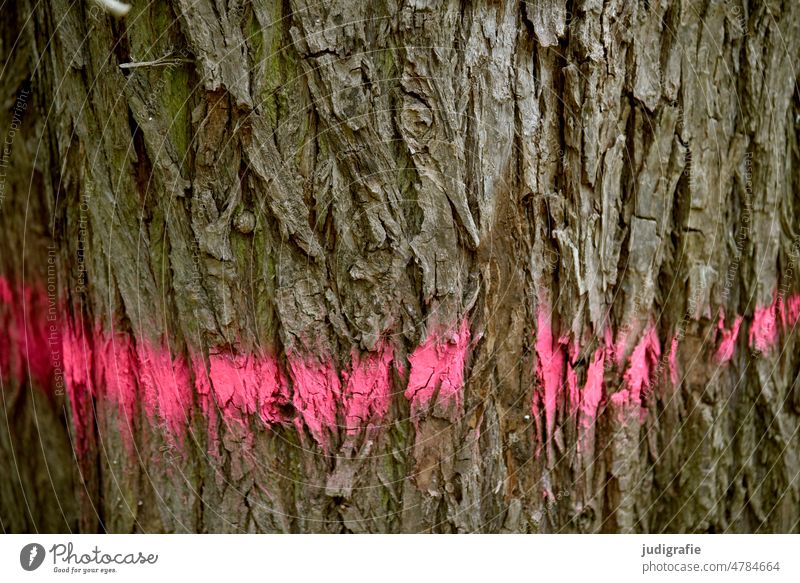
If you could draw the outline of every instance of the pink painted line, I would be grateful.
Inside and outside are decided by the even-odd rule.
[[[550,310],[546,309],[540,309],[537,315],[537,327],[535,348],[538,360],[536,371],[541,393],[541,400],[544,404],[545,418],[545,426],[547,439],[551,438],[555,425],[555,416],[559,394],[562,389],[565,359],[563,347],[554,339]]]
[[[89,426],[93,424],[93,408],[92,399],[95,393],[91,374],[93,361],[91,345],[82,323],[70,323],[63,328],[61,333],[62,345],[62,352],[66,389],[69,400],[74,432],[73,437],[73,446],[78,456],[83,456],[89,449]]]
[[[624,375],[625,384],[629,392],[631,403],[637,403],[651,385],[651,377],[661,353],[658,336],[654,327],[648,326],[644,334],[632,352],[629,362],[629,366]]]
[[[219,353],[207,356],[174,354],[166,344],[137,339],[79,322],[53,324],[58,329],[52,334],[47,314],[53,310],[45,288],[40,285],[17,286],[0,275],[0,323],[8,333],[0,335],[0,367],[2,376],[49,390],[54,382],[53,355],[62,362],[77,451],[85,452],[93,438],[94,399],[106,399],[119,407],[121,429],[132,427],[139,407],[171,437],[181,441],[197,408],[208,421],[210,443],[217,443],[219,419],[246,437],[252,435],[251,422],[255,417],[266,427],[293,422],[300,431],[308,430],[314,441],[325,448],[341,430],[349,437],[380,425],[389,412],[392,396],[392,369],[409,378],[405,392],[415,419],[434,406],[454,415],[463,413],[465,375],[471,332],[466,318],[450,333],[433,333],[405,359],[400,348],[383,341],[371,352],[352,351],[343,371],[339,369],[331,356],[288,355],[286,366],[276,355]],[[613,395],[605,395],[604,366],[624,366],[626,338],[606,327],[602,346],[594,351],[582,389],[576,363],[581,346],[568,335],[558,337],[549,310],[538,311],[535,342],[537,383],[531,406],[538,432],[549,440],[554,432],[559,403],[578,418],[581,430],[595,422],[604,398],[614,407],[641,404],[655,380],[662,348],[655,329],[649,325],[626,361],[622,389]],[[748,345],[763,352],[769,350],[800,321],[800,294],[777,296],[770,305],[757,307],[748,334]],[[731,361],[744,318],[735,315],[727,324],[723,313],[717,324],[718,341],[712,356],[720,363]],[[678,339],[669,340],[668,373],[671,384],[678,385]]]
[[[574,412],[578,410],[581,402],[581,396],[579,391],[577,375],[571,362],[567,362],[567,390],[569,402],[569,411]]]
[[[247,418],[256,414],[265,425],[269,426],[286,421],[280,409],[289,404],[290,399],[287,379],[275,357],[270,355],[262,357],[251,355],[211,354],[209,358],[209,374],[210,388],[208,392],[213,394],[216,405],[228,422],[244,423]]]
[[[587,371],[587,380],[581,395],[581,404],[580,408],[583,416],[582,421],[584,427],[588,427],[593,423],[597,416],[597,411],[602,399],[604,382],[605,358],[605,352],[603,348],[598,348],[595,352]]]
[[[724,323],[724,312],[721,312],[717,327],[721,339],[715,355],[717,362],[721,364],[729,362],[732,359],[743,319],[740,315],[736,317],[730,329],[725,328]]]
[[[673,386],[677,386],[679,382],[678,366],[677,359],[679,347],[679,342],[677,337],[673,337],[670,342],[670,350],[668,358],[669,374],[670,381]]]
[[[246,445],[252,443],[252,432],[249,425],[249,418],[256,414],[265,426],[270,427],[289,420],[283,410],[291,402],[288,379],[277,358],[271,354],[261,355],[247,355],[225,352],[209,354],[207,367],[204,357],[195,354],[190,358],[197,391],[197,402],[207,422],[208,440],[208,452],[216,458],[219,450],[218,418],[230,430],[240,437]]]
[[[800,318],[800,294],[795,294],[787,298],[780,297],[778,301],[778,311],[781,317],[781,321],[784,331],[788,333],[797,323]]]
[[[18,325],[21,342],[20,347],[25,354],[25,358],[34,384],[42,390],[50,389],[53,366],[48,339],[49,323],[46,319],[48,307],[48,294],[43,286],[36,284],[22,288],[20,295],[24,298],[21,306],[19,306]]]
[[[59,331],[55,323],[47,320],[48,308],[48,296],[44,287],[39,284],[15,286],[4,277],[0,276],[0,325],[2,329],[0,336],[0,372],[6,380],[15,379],[21,381],[26,380],[30,372],[30,379],[39,390],[47,391],[51,388],[53,368],[51,355],[59,349],[57,342],[51,349],[49,342],[51,327],[56,339]]]
[[[603,332],[603,340],[606,352],[606,356],[610,358],[614,358],[614,342],[613,337],[614,335],[610,325],[606,325]]]
[[[387,342],[381,342],[375,351],[360,356],[355,350],[351,354],[350,370],[342,373],[343,380],[345,380],[344,397],[346,431],[348,435],[355,435],[372,424],[380,421],[387,415],[391,399],[390,377],[391,365],[393,358],[393,349]]]
[[[13,296],[12,287],[8,280],[5,276],[0,276],[0,302],[5,305],[11,305],[13,302]]]
[[[119,423],[121,435],[126,446],[131,453],[135,452],[135,447],[132,430],[135,418],[135,413],[138,400],[137,377],[138,365],[134,348],[129,338],[122,334],[104,334],[101,329],[94,333],[94,355],[95,373],[100,380],[98,387],[105,393],[99,396],[107,397],[110,401],[118,406],[120,417]]]
[[[20,305],[14,301],[12,291],[6,280],[2,279],[0,283],[0,295],[3,301],[2,323],[3,331],[0,335],[0,372],[7,381],[13,379],[20,381],[24,379],[26,364],[24,356],[24,314],[20,313]]]
[[[568,336],[564,336],[560,339],[562,344],[568,345],[568,353],[566,369],[566,375],[568,403],[568,409],[571,413],[575,413],[580,409],[581,397],[580,390],[578,386],[578,377],[575,368],[580,352],[580,347],[577,341],[569,342]]]
[[[189,419],[189,413],[193,405],[192,392],[188,366],[182,356],[172,358],[168,346],[153,346],[144,340],[137,344],[137,353],[139,358],[140,380],[143,389],[145,409],[150,419],[155,422],[159,417],[163,420],[170,435],[182,441]]]
[[[288,378],[275,356],[270,355],[256,362],[255,373],[260,381],[256,386],[256,411],[264,424],[270,426],[287,421],[284,411],[291,401]]]
[[[411,403],[411,415],[416,420],[421,413],[436,402],[458,415],[463,411],[463,377],[470,337],[469,321],[465,318],[462,322],[458,331],[449,335],[449,338],[433,334],[409,356],[410,371],[408,384],[404,395]]]
[[[776,315],[776,301],[766,306],[758,306],[755,310],[749,334],[749,346],[760,352],[765,353],[769,352],[778,341],[778,333]]]
[[[341,399],[341,382],[330,357],[325,357],[321,360],[290,353],[288,357],[290,375],[293,381],[293,403],[302,418],[295,418],[295,426],[302,432],[302,422],[306,425],[315,441],[324,448],[328,448],[330,432],[336,432],[338,403]]]
[[[205,357],[201,354],[193,353],[190,359],[199,408],[206,423],[207,437],[207,451],[214,459],[219,460],[220,443],[219,436],[218,419],[222,416],[215,397],[215,390],[212,386],[209,370]]]
[[[615,393],[610,396],[610,400],[616,408],[623,408],[629,403],[630,397],[630,391],[626,388]]]

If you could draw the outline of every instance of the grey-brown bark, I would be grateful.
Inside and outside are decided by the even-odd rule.
[[[351,440],[339,434],[327,454],[291,426],[257,427],[251,447],[223,426],[220,460],[208,456],[204,421],[197,411],[186,451],[177,451],[138,407],[135,425],[137,456],[128,455],[119,436],[117,407],[98,399],[86,457],[74,462],[65,430],[67,399],[59,394],[32,410],[30,383],[6,382],[0,442],[4,477],[0,513],[6,530],[213,531],[513,531],[518,532],[799,531],[800,361],[796,331],[783,334],[779,350],[754,356],[743,335],[725,368],[711,360],[719,307],[750,322],[756,305],[770,304],[776,289],[798,290],[798,227],[797,72],[800,8],[795,2],[729,0],[458,2],[240,2],[184,1],[136,3],[125,20],[114,20],[88,2],[53,2],[9,6],[0,51],[4,61],[1,128],[8,128],[19,91],[30,86],[31,96],[13,152],[2,230],[5,275],[45,280],[48,244],[55,243],[63,318],[81,318],[132,337],[168,338],[174,354],[220,350],[314,353],[323,345],[342,363],[353,350],[369,354],[389,332],[407,354],[437,328],[469,319],[473,342],[465,374],[463,415],[433,414],[411,421],[403,371],[392,371],[393,398],[385,427]],[[646,418],[616,411],[606,397],[586,444],[578,444],[579,425],[559,403],[553,436],[530,415],[537,390],[535,331],[540,310],[551,312],[556,333],[576,340],[587,363],[607,325],[637,341],[651,319],[662,341],[679,334],[679,383],[648,392]],[[46,462],[11,457],[42,435]],[[623,385],[623,366],[604,371],[607,396]],[[35,511],[19,511],[21,492],[39,492]],[[575,364],[581,387],[588,373]],[[58,471],[48,482],[41,466]]]

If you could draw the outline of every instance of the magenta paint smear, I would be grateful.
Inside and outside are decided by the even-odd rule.
[[[720,338],[719,345],[715,354],[715,358],[719,364],[723,364],[729,362],[733,356],[741,325],[743,320],[741,316],[736,317],[730,329],[727,329],[724,325],[724,312],[721,311],[717,327]]]
[[[269,426],[286,421],[280,409],[290,403],[287,377],[280,367],[276,357],[269,355],[259,357],[252,355],[211,354],[209,358],[210,368],[209,377],[216,404],[224,419],[230,422],[246,423],[246,418],[256,414],[265,425]]]
[[[652,376],[661,353],[659,340],[654,327],[649,326],[644,335],[634,349],[629,362],[629,367],[624,376],[626,382],[630,390],[631,401],[636,402],[651,385]]]
[[[69,323],[62,328],[61,336],[62,342],[62,352],[66,390],[69,399],[73,422],[73,446],[77,455],[82,458],[88,450],[88,428],[93,422],[94,414],[92,400],[94,389],[91,376],[92,366],[92,350],[83,323]]]
[[[4,277],[0,277],[0,324],[2,328],[0,335],[0,372],[6,380],[25,381],[29,376],[35,387],[46,392],[51,388],[53,367],[53,358],[60,348],[57,342],[51,347],[48,341],[51,323],[57,341],[58,329],[54,322],[47,321],[48,305],[48,296],[42,285],[14,286]]]
[[[582,421],[585,428],[593,423],[597,416],[597,412],[603,396],[604,375],[605,365],[605,350],[599,347],[595,352],[587,371],[587,380],[581,395],[580,409],[583,416]]]
[[[388,412],[391,399],[390,372],[393,358],[393,348],[384,341],[380,343],[376,351],[361,355],[354,350],[351,355],[350,370],[342,373],[342,377],[345,382],[344,396],[345,420],[347,435],[355,435],[374,422],[380,422]]]
[[[253,443],[249,420],[255,414],[268,428],[288,420],[281,410],[291,402],[287,377],[277,358],[273,354],[252,355],[224,352],[209,355],[208,369],[201,355],[192,355],[191,364],[194,373],[198,404],[206,419],[208,434],[208,451],[216,458],[219,447],[218,418],[230,430],[240,437],[246,446]]]
[[[567,371],[566,375],[567,379],[567,391],[569,402],[569,411],[574,412],[578,410],[580,403],[580,395],[578,387],[578,382],[577,375],[571,363],[567,362]]]
[[[581,397],[580,391],[578,385],[578,378],[574,367],[578,359],[580,352],[580,348],[576,340],[569,344],[568,356],[566,368],[567,395],[568,399],[568,410],[571,413],[576,413],[580,407]],[[569,342],[565,336],[562,340],[565,344]]]
[[[678,386],[679,380],[677,358],[679,346],[679,342],[677,337],[673,337],[670,342],[670,350],[668,358],[669,374],[670,381],[673,386]]]
[[[133,426],[138,399],[137,380],[136,373],[138,369],[134,348],[129,338],[122,334],[104,333],[99,329],[94,335],[94,351],[95,373],[99,379],[98,384],[98,392],[118,406],[120,417],[120,431],[124,442],[130,453],[136,452],[133,437]]]
[[[555,415],[558,397],[562,387],[565,356],[563,347],[554,339],[550,310],[540,309],[537,315],[537,324],[535,348],[538,360],[536,370],[536,374],[539,382],[540,399],[544,403],[546,436],[548,440],[552,435],[555,423]]]
[[[786,326],[787,330],[797,325],[800,320],[800,294],[794,294],[787,301],[786,309],[788,321],[787,320]]]
[[[765,353],[769,352],[773,346],[777,343],[778,337],[778,333],[776,315],[776,301],[766,306],[760,306],[756,307],[750,329],[749,336],[749,346],[760,352]]]
[[[0,372],[6,381],[13,379],[22,381],[25,373],[24,346],[24,315],[20,308],[20,303],[15,301],[13,288],[5,277],[0,277],[0,300],[2,304],[2,310],[0,316],[3,329],[0,335]]]
[[[0,302],[5,305],[10,305],[13,301],[13,296],[12,287],[8,280],[5,276],[0,276]]]
[[[405,392],[415,420],[434,405],[453,415],[463,413],[465,369],[471,337],[468,319],[464,319],[455,331],[433,333],[405,359],[399,347],[383,341],[371,352],[354,351],[341,373],[331,357],[290,353],[286,367],[276,355],[217,353],[205,358],[198,353],[190,353],[191,368],[182,355],[174,355],[166,344],[131,339],[125,334],[104,331],[80,322],[52,322],[46,319],[51,307],[43,286],[17,286],[0,276],[0,322],[8,333],[0,335],[0,365],[4,378],[28,381],[45,390],[53,383],[53,354],[61,361],[72,418],[74,445],[79,454],[86,453],[94,420],[93,398],[106,399],[119,407],[122,438],[132,447],[132,427],[139,406],[172,438],[182,442],[196,406],[208,422],[209,443],[218,443],[218,419],[246,438],[252,435],[251,420],[257,417],[266,427],[293,422],[299,431],[307,428],[316,443],[325,448],[341,422],[348,437],[371,427],[379,427],[389,412],[392,396],[392,367],[409,380]],[[640,405],[654,382],[662,349],[655,328],[650,324],[626,361],[624,352],[625,338],[605,328],[602,346],[594,351],[581,389],[576,364],[581,347],[567,336],[557,337],[549,310],[538,311],[535,346],[537,384],[531,409],[541,436],[542,420],[548,441],[552,437],[560,400],[571,414],[577,414],[581,435],[595,423],[605,396],[613,407]],[[800,320],[800,293],[786,297],[778,296],[770,305],[757,307],[748,334],[748,345],[764,353],[777,345],[781,330],[790,333]],[[720,364],[731,361],[744,319],[738,315],[728,320],[722,311],[717,326],[717,346],[712,355]],[[604,368],[611,362],[626,366],[622,388],[613,395],[605,395]],[[668,375],[673,386],[679,383],[677,364],[678,338],[669,340]],[[293,419],[289,411],[290,403],[297,411]]]
[[[276,356],[269,354],[255,361],[253,375],[260,381],[256,386],[255,396],[256,400],[256,412],[263,423],[268,426],[272,426],[287,421],[284,410],[291,402],[288,378]]]
[[[312,357],[306,357],[296,354],[290,354],[288,358],[290,375],[293,382],[293,404],[302,417],[294,420],[299,432],[302,431],[302,422],[306,425],[315,441],[326,450],[329,443],[329,432],[337,432],[337,410],[341,397],[341,382],[330,356],[321,361]]]
[[[607,358],[615,359],[615,347],[613,338],[614,334],[609,325],[606,325],[603,334],[603,341]]]
[[[411,401],[411,416],[417,421],[419,414],[433,404],[434,397],[439,405],[456,414],[461,414],[463,406],[463,377],[470,337],[469,323],[466,317],[462,322],[458,331],[448,337],[433,334],[409,356],[410,374],[405,397]]]
[[[20,370],[13,370],[13,356],[12,352],[15,348],[12,335],[10,331],[16,328],[13,316],[10,310],[13,302],[13,297],[10,285],[5,277],[0,276],[0,325],[5,332],[0,334],[0,375],[7,381],[13,378],[20,378]]]
[[[598,415],[598,410],[603,398],[606,351],[605,346],[595,350],[591,362],[588,367],[586,382],[580,395],[578,438],[577,448],[580,453],[587,450],[590,444],[590,436]]]
[[[144,395],[145,410],[152,421],[156,421],[159,417],[164,422],[169,435],[182,442],[189,420],[189,412],[192,406],[192,391],[188,367],[183,357],[179,356],[173,359],[168,346],[154,346],[145,341],[137,342],[140,371],[140,378]]]
[[[214,390],[212,388],[208,370],[204,356],[194,352],[191,356],[191,366],[195,382],[195,387],[197,394],[197,400],[199,407],[206,422],[207,436],[207,450],[215,460],[219,461],[218,453],[219,449],[218,413],[219,408],[215,400]]]
[[[49,390],[51,383],[51,378],[53,367],[53,360],[48,340],[49,323],[46,319],[48,307],[48,297],[44,287],[37,285],[23,287],[20,294],[23,298],[23,302],[19,307],[20,313],[17,317],[21,341],[20,347],[24,354],[32,380],[36,386],[43,390]]]
[[[786,333],[790,332],[800,319],[800,294],[796,294],[787,298],[781,297],[778,298],[777,307],[778,312],[780,315],[783,328]]]
[[[628,367],[623,376],[625,388],[611,396],[611,401],[617,406],[623,406],[629,404],[641,404],[642,400],[651,386],[661,352],[659,340],[655,328],[650,324],[630,356]]]

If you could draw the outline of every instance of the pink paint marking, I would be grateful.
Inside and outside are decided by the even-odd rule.
[[[778,335],[776,316],[776,300],[767,306],[758,306],[755,310],[749,334],[749,346],[765,354],[777,343]]]
[[[651,385],[651,376],[657,364],[661,353],[659,341],[655,328],[650,325],[631,354],[628,370],[624,374],[625,383],[630,395],[630,402],[637,403]]]
[[[289,403],[288,381],[274,356],[257,357],[252,355],[213,354],[209,356],[210,370],[208,377],[211,386],[204,393],[213,394],[217,406],[227,421],[245,424],[248,417],[257,413],[263,423],[269,426],[286,421],[280,409]],[[202,380],[207,381],[204,374]]]
[[[252,434],[249,427],[249,417],[255,413],[268,428],[288,420],[282,408],[290,403],[289,385],[287,377],[277,358],[270,354],[264,356],[246,355],[234,355],[226,352],[209,355],[208,370],[203,356],[195,354],[191,359],[197,392],[197,401],[207,423],[208,452],[217,459],[220,444],[218,422],[220,418],[227,428],[242,438],[246,448],[252,442]]]
[[[12,287],[8,280],[5,276],[0,276],[0,301],[3,304],[10,305],[13,301],[13,296]]]
[[[621,366],[624,355],[624,349],[625,339],[620,339],[618,343],[615,343],[614,338],[614,334],[610,325],[606,325],[603,334],[603,340],[605,356],[605,360],[611,362],[616,362],[617,366]],[[620,348],[618,350],[618,344]]]
[[[98,329],[95,333],[95,361],[97,368],[96,372],[97,378],[102,379],[99,389],[113,402],[117,404],[125,426],[130,427],[134,418],[138,396],[136,373],[138,368],[135,355],[135,351],[129,338],[123,334],[106,334]]]
[[[5,277],[0,276],[0,316],[0,323],[2,327],[2,333],[0,333],[0,373],[6,381],[13,379],[22,380],[24,365],[19,350],[19,341],[17,337],[19,328],[18,321],[18,306],[14,301],[12,286]]]
[[[66,391],[69,398],[74,430],[73,446],[77,455],[81,457],[89,450],[89,434],[88,429],[92,422],[94,413],[92,399],[94,392],[91,373],[92,369],[92,350],[85,333],[83,323],[67,323],[62,329],[61,335],[62,345],[62,352]]]
[[[581,402],[582,424],[586,427],[590,426],[596,417],[599,405],[602,399],[604,381],[605,353],[603,348],[598,348],[595,352],[587,371],[587,380],[581,395]]]
[[[180,356],[173,359],[167,346],[156,347],[145,341],[140,341],[137,346],[141,373],[140,378],[144,393],[145,409],[152,421],[159,417],[163,420],[170,435],[181,442],[184,436],[192,406],[192,391],[188,367],[184,358]]]
[[[630,399],[630,392],[626,389],[617,392],[610,396],[610,400],[616,408],[624,408],[628,403]]]
[[[256,386],[257,412],[262,422],[268,426],[274,425],[286,421],[286,417],[282,410],[291,402],[287,375],[276,357],[272,355],[268,355],[257,361],[255,367],[255,374],[262,380]]]
[[[393,350],[387,343],[381,342],[376,351],[360,356],[354,350],[351,355],[351,361],[350,370],[342,373],[342,377],[346,382],[344,392],[345,420],[347,435],[355,435],[363,428],[368,427],[371,421],[383,419],[388,412],[391,399],[390,376],[390,368],[393,358]]]
[[[35,285],[16,287],[0,275],[0,323],[8,333],[0,336],[0,365],[3,375],[25,382],[29,372],[34,384],[46,389],[52,382],[54,353],[63,361],[64,379],[71,409],[75,448],[80,454],[87,451],[93,438],[94,398],[105,398],[117,404],[126,426],[131,427],[140,399],[149,419],[159,418],[170,435],[183,436],[195,401],[187,363],[181,356],[173,357],[167,347],[139,340],[134,343],[124,334],[105,333],[100,329],[90,332],[82,322],[67,323],[52,333],[47,315],[53,308],[44,288]],[[292,353],[288,358],[293,390],[291,394],[288,375],[274,356],[217,354],[209,357],[208,370],[202,356],[191,354],[199,408],[209,421],[209,441],[216,444],[217,412],[224,420],[246,426],[255,414],[268,426],[288,421],[285,407],[291,400],[299,414],[294,421],[300,430],[305,425],[317,443],[326,447],[331,432],[337,432],[337,416],[342,416],[348,436],[374,425],[388,414],[391,401],[391,366],[405,376],[407,359],[394,355],[395,348],[383,343],[369,353],[352,352],[350,364],[340,377],[331,357],[319,359]],[[623,333],[615,336],[608,326],[603,332],[604,346],[595,350],[584,387],[580,391],[575,364],[579,351],[578,343],[565,335],[557,339],[549,313],[543,310],[537,314],[536,369],[538,384],[533,397],[532,410],[538,432],[552,438],[559,399],[563,400],[571,413],[580,412],[580,428],[588,428],[597,416],[604,394],[604,366],[612,361],[623,364],[627,343]],[[464,373],[471,333],[466,318],[452,335],[433,334],[408,357],[409,375],[406,393],[415,417],[432,405],[444,406],[451,412],[462,413]],[[613,409],[641,403],[658,370],[661,346],[655,329],[650,325],[631,353],[621,391],[607,397]],[[788,333],[800,320],[800,293],[785,297],[778,295],[769,306],[757,306],[749,332],[748,344],[761,352],[769,351],[779,341],[780,326]],[[717,323],[719,341],[713,356],[721,363],[731,361],[743,320],[737,315],[726,329],[724,312]],[[679,381],[677,363],[678,339],[673,337],[669,343],[669,379],[675,386]]]
[[[724,325],[724,312],[721,312],[717,327],[721,338],[719,345],[715,354],[715,359],[721,364],[729,362],[732,359],[743,318],[739,316],[736,317],[730,329],[726,329]]]
[[[788,330],[796,325],[800,319],[800,294],[794,294],[787,299],[786,304],[786,308],[787,320],[785,324],[785,329]]]
[[[87,388],[89,396],[93,396],[94,392],[91,376],[92,364],[92,352],[90,344],[86,337],[82,323],[68,323],[62,330],[62,349],[67,386],[79,386]]]
[[[613,339],[613,332],[611,329],[610,325],[606,325],[603,332],[603,337],[606,350],[609,354],[613,349],[614,344]]]
[[[14,379],[20,382],[26,381],[30,372],[30,379],[37,388],[47,391],[51,388],[53,368],[51,355],[58,350],[58,329],[53,322],[48,322],[48,297],[44,287],[38,284],[22,286],[14,286],[4,277],[0,276],[0,324],[3,332],[0,336],[0,372],[7,380]],[[48,332],[54,332],[54,343],[51,350]]]
[[[462,322],[459,330],[448,339],[432,335],[409,356],[410,374],[405,397],[411,401],[411,415],[416,419],[421,411],[430,406],[435,397],[437,402],[458,415],[462,412],[463,402],[462,394],[464,369],[470,337],[469,323],[466,317]]]
[[[783,329],[787,332],[791,330],[800,318],[800,294],[796,294],[786,298],[782,296],[778,297],[776,308],[778,313],[780,316]]]
[[[625,360],[625,358],[628,340],[628,333],[621,331],[617,333],[617,339],[610,348],[610,351],[613,356],[613,358],[619,368],[621,368]]]
[[[50,347],[48,343],[48,332],[49,326],[46,318],[48,306],[48,298],[46,290],[40,285],[25,286],[21,291],[23,302],[20,308],[20,316],[18,321],[22,342],[20,346],[32,378],[36,386],[44,390],[50,389],[53,366]]]
[[[679,382],[679,377],[677,365],[677,357],[679,345],[678,337],[673,337],[670,343],[670,350],[668,358],[669,374],[670,381],[673,386],[677,386]]]
[[[206,422],[207,432],[207,450],[215,459],[219,459],[217,454],[219,449],[219,433],[217,423],[217,415],[218,407],[215,401],[214,390],[212,389],[211,382],[205,360],[202,354],[197,353],[193,353],[190,358],[194,378],[198,404],[201,411]]]
[[[570,343],[568,336],[562,336],[560,343],[568,346],[567,372],[566,375],[567,380],[568,406],[570,412],[573,413],[577,412],[580,406],[580,392],[578,386],[578,382],[577,375],[574,368],[580,353],[580,348],[576,339]]]
[[[337,405],[341,395],[341,384],[336,369],[328,356],[326,363],[294,354],[290,354],[288,358],[290,374],[293,382],[293,404],[302,417],[294,420],[299,432],[302,431],[302,422],[306,425],[315,441],[323,448],[327,448],[329,441],[328,432],[335,432],[337,428]]]
[[[567,365],[567,384],[569,403],[569,410],[573,412],[577,411],[580,404],[580,395],[578,387],[578,382],[577,375],[573,368],[572,364],[568,362]]]
[[[544,404],[546,433],[548,440],[552,435],[555,424],[555,415],[558,396],[562,386],[565,356],[563,349],[554,339],[551,318],[549,310],[540,309],[537,315],[537,336],[535,347],[538,359],[536,373],[543,393],[542,400]]]

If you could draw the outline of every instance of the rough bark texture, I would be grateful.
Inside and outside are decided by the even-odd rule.
[[[0,236],[4,282],[3,414],[0,418],[0,517],[5,531],[444,532],[800,532],[800,361],[797,323],[800,235],[797,64],[800,60],[800,5],[793,0],[596,0],[333,2],[213,0],[135,1],[126,19],[114,19],[91,1],[20,1],[3,7],[0,131],[19,126],[7,151]]]

